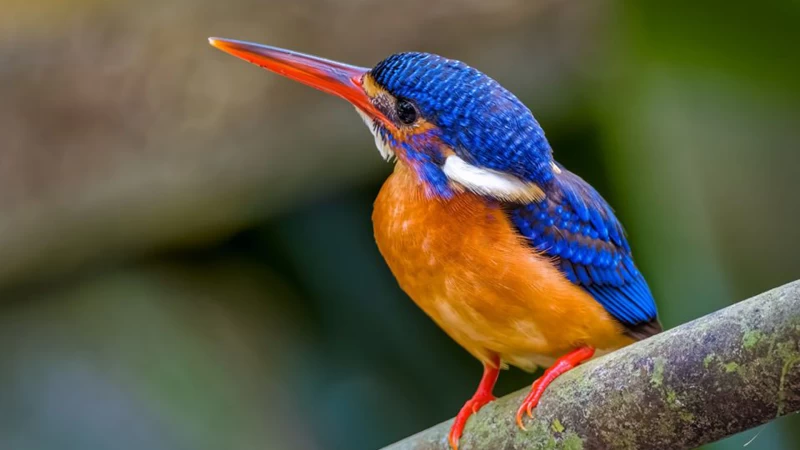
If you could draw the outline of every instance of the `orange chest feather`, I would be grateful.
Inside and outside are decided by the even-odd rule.
[[[413,172],[400,162],[383,187],[376,201],[373,215],[376,243],[401,287],[426,313],[455,340],[480,360],[487,362],[496,354],[505,361],[529,370],[579,345],[591,345],[600,349],[613,349],[631,342],[622,335],[622,329],[589,294],[568,281],[546,256],[538,254],[518,235],[501,209],[482,198],[468,193],[459,194],[447,201],[429,198]]]

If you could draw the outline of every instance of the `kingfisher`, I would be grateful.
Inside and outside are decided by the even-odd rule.
[[[351,102],[371,132],[381,156],[395,166],[375,200],[372,218],[376,245],[401,288],[447,334],[483,364],[483,374],[477,390],[458,412],[447,439],[455,450],[470,416],[495,398],[492,392],[500,370],[512,365],[530,372],[549,366],[535,382],[516,413],[516,423],[524,430],[524,414],[530,417],[549,384],[560,375],[599,354],[612,351],[662,331],[653,296],[641,272],[637,269],[624,230],[610,206],[592,186],[554,160],[551,146],[529,108],[495,80],[462,62],[429,53],[409,52],[393,54],[369,69],[270,46],[229,39],[209,38],[212,46],[273,72]]]

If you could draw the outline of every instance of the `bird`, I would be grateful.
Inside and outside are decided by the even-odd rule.
[[[524,430],[524,414],[531,416],[551,381],[585,361],[662,332],[655,301],[646,281],[634,262],[626,233],[609,204],[591,185],[556,161],[546,135],[529,108],[494,79],[463,62],[430,53],[410,52],[395,53],[367,69],[285,49],[232,39],[209,38],[211,46],[285,77],[349,101],[370,130],[381,156],[395,165],[375,200],[372,217],[376,245],[401,288],[439,327],[483,365],[483,375],[473,396],[460,409],[447,437],[451,447],[456,450],[469,418],[494,398],[493,389],[501,369],[512,365],[529,372],[548,366],[516,411],[516,423]]]

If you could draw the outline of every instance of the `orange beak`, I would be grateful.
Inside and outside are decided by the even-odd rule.
[[[328,93],[341,97],[372,117],[387,122],[386,118],[374,106],[362,87],[362,79],[369,69],[345,64],[301,53],[269,46],[246,42],[212,37],[209,41],[211,45],[223,51],[278,74]]]

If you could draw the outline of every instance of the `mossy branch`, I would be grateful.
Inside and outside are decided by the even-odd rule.
[[[514,421],[514,413],[529,389],[521,390],[487,405],[469,421],[460,445],[460,450],[483,449],[645,449],[655,448],[688,449],[743,431],[800,409],[800,280],[696,320],[588,363],[565,374],[550,386],[531,420],[526,418],[527,432],[520,431]],[[446,436],[452,421],[447,421],[386,448],[392,450],[447,450]]]

